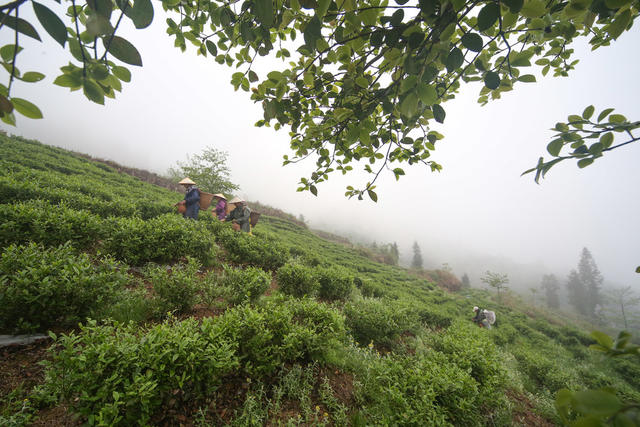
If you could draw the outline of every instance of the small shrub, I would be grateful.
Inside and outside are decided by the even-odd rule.
[[[268,289],[271,281],[271,275],[258,268],[252,267],[248,267],[245,269],[235,269],[225,266],[224,270],[224,274],[220,282],[223,287],[227,288],[229,294],[228,299],[233,304],[240,304],[247,301],[254,302]]]
[[[374,283],[369,280],[360,278],[356,276],[354,279],[354,284],[361,292],[364,297],[382,298],[387,295],[387,293],[384,288],[379,285]]]
[[[70,245],[47,249],[32,243],[26,246],[12,245],[5,249],[0,258],[0,329],[26,331],[44,330],[53,326],[69,327],[88,317],[99,317],[104,308],[110,306],[129,279],[127,275],[120,272],[117,265],[109,258],[99,259],[95,265],[87,254],[77,254]]]
[[[106,309],[105,316],[106,317],[121,323],[129,323],[127,322],[141,323],[153,317],[157,306],[144,289],[136,288],[138,289],[126,289],[117,296],[116,300],[111,306]]]
[[[289,256],[288,252],[285,247],[275,240],[256,236],[252,236],[245,233],[234,232],[227,226],[225,230],[220,230],[216,236],[216,240],[226,249],[229,259],[234,262],[262,268],[266,270],[276,270],[282,266],[287,260]]]
[[[316,268],[315,272],[314,272],[319,285],[318,294],[321,298],[329,300],[344,300],[350,293],[353,286],[353,278],[346,269],[338,267],[334,267],[330,268]]]
[[[318,286],[318,282],[311,268],[301,264],[295,263],[289,263],[280,268],[277,272],[277,280],[280,291],[285,294],[294,296],[300,298],[305,296],[313,296],[317,292]]]
[[[201,266],[196,260],[189,257],[186,264],[175,264],[169,269],[165,266],[155,266],[151,265],[146,268],[144,274],[147,279],[152,283],[154,291],[159,301],[158,311],[163,314],[170,311],[177,311],[181,313],[189,312],[196,303],[198,296],[197,292],[200,288],[200,279],[197,274]]]
[[[354,338],[360,345],[366,345],[372,342],[385,346],[393,346],[402,333],[406,331],[415,331],[419,324],[416,315],[404,306],[387,300],[373,299],[362,299],[345,305],[344,310],[347,326],[351,331]]]
[[[57,338],[51,349],[52,360],[46,363],[47,367],[43,393],[72,403],[75,410],[87,418],[88,424],[103,425],[149,425],[151,416],[171,399],[182,400],[191,404],[216,389],[219,385],[223,376],[231,372],[238,366],[237,345],[221,336],[212,336],[204,332],[204,328],[194,318],[180,322],[168,320],[147,330],[139,329],[133,324],[123,325],[114,322],[100,327],[93,321],[82,327],[80,333],[71,333]]]

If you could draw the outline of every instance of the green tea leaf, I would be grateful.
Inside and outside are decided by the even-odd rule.
[[[613,111],[614,111],[614,108],[609,108],[604,110],[603,110],[598,117],[597,121],[600,122],[605,118]]]
[[[368,194],[372,201],[377,202],[378,198],[376,193],[372,190],[367,190]]]
[[[552,156],[557,157],[559,154],[564,144],[562,138],[558,138],[548,144],[547,149],[547,150]]]
[[[524,4],[520,12],[524,17],[530,18],[536,18],[542,16],[546,11],[546,7],[544,2],[540,0],[527,0]]]
[[[21,78],[22,81],[27,82],[36,82],[41,80],[45,78],[45,75],[41,73],[37,72],[26,72]]]
[[[131,80],[131,74],[129,70],[125,67],[121,66],[112,66],[112,71],[115,76],[122,81],[126,82],[130,82]]]
[[[254,0],[253,7],[253,11],[258,21],[268,28],[272,28],[274,21],[273,0]]]
[[[607,348],[611,349],[613,346],[613,341],[611,337],[604,333],[600,331],[596,330],[593,330],[590,335],[601,345]],[[583,159],[586,160],[591,160],[589,159]]]
[[[578,161],[578,166],[579,168],[583,168],[588,166],[593,163],[594,159],[592,158],[586,158]]]

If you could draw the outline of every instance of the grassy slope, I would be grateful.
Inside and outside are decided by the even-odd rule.
[[[219,317],[211,327],[224,329],[227,323],[246,329],[252,316],[263,316],[265,330],[280,308],[294,314],[290,321],[316,313],[318,323],[331,322],[331,334],[308,325],[303,335],[286,332],[313,349],[287,354],[282,343],[274,351],[281,365],[271,369],[263,355],[257,356],[250,346],[243,347],[248,338],[221,332],[231,345],[238,345],[238,361],[228,361],[229,370],[202,381],[217,382],[218,392],[204,392],[178,403],[165,392],[150,422],[165,420],[241,425],[254,423],[363,424],[452,424],[537,425],[554,421],[553,394],[560,388],[616,386],[627,399],[640,400],[640,368],[634,363],[603,361],[585,349],[591,341],[585,333],[546,313],[527,307],[511,296],[500,303],[484,292],[471,290],[460,294],[448,294],[431,283],[408,274],[404,269],[376,263],[344,246],[321,239],[307,229],[286,220],[263,215],[251,241],[231,235],[208,217],[196,224],[174,220],[171,207],[181,196],[59,149],[20,139],[0,137],[0,217],[0,241],[4,247],[26,235],[44,245],[39,251],[69,239],[77,242],[89,226],[61,230],[51,223],[79,212],[84,215],[82,224],[95,223],[95,234],[85,236],[88,243],[75,248],[93,253],[106,253],[130,265],[143,265],[150,260],[173,264],[181,261],[174,251],[149,252],[147,246],[169,247],[198,236],[213,236],[191,254],[209,267],[200,276],[207,278],[193,291],[205,295],[206,286],[215,290],[181,315],[182,320],[202,313]],[[277,288],[277,267],[288,260],[311,269],[325,268],[344,272],[354,278],[355,287],[347,298],[329,303],[282,298],[277,291],[235,309],[223,286],[225,274],[220,273],[222,265],[255,265],[266,270]],[[156,333],[166,337],[181,328],[200,337],[204,333],[194,325],[169,326],[157,317],[137,314],[140,325],[122,335]],[[469,323],[473,304],[496,310],[500,326],[488,332]],[[22,389],[3,401],[1,416],[20,418],[15,396],[31,392]],[[74,404],[50,391],[47,398],[38,397],[40,408]],[[144,416],[111,402],[109,408],[134,418],[118,422],[140,421]],[[97,326],[82,333],[88,339],[106,333]],[[134,233],[142,246],[123,249]],[[95,416],[96,406],[79,407],[85,416]],[[109,318],[109,312],[92,312],[90,317]],[[239,389],[236,399],[224,398],[224,393],[234,393]],[[16,216],[26,213],[30,220],[21,222]],[[129,276],[129,287],[142,288]],[[34,408],[29,416],[47,414]],[[282,254],[283,259],[269,258],[267,254]],[[49,389],[59,384],[48,378]],[[280,332],[273,330],[270,340]]]

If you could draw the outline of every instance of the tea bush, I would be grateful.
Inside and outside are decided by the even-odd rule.
[[[344,308],[346,323],[356,342],[364,346],[371,342],[388,347],[392,347],[403,332],[414,331],[420,326],[416,314],[403,305],[387,300],[365,298],[353,302],[347,303]]]
[[[339,267],[333,267],[329,268],[317,267],[313,273],[318,283],[318,297],[328,300],[345,300],[349,295],[353,286],[353,278],[346,269]]]
[[[258,268],[252,267],[248,267],[245,269],[235,269],[225,266],[223,276],[220,281],[221,285],[227,289],[229,302],[233,304],[240,304],[247,301],[254,302],[268,289],[271,281],[271,275]]]
[[[301,298],[305,296],[312,296],[316,294],[319,285],[313,269],[302,264],[296,263],[288,263],[277,270],[277,280],[280,291],[286,294]]]
[[[68,402],[93,425],[149,425],[152,415],[171,399],[192,403],[215,390],[220,384],[223,377],[238,367],[237,343],[228,340],[223,336],[209,334],[210,330],[193,319],[178,322],[171,319],[146,330],[138,329],[134,324],[124,325],[113,322],[100,327],[93,321],[82,327],[80,332],[58,337],[51,349],[52,361],[46,362],[47,368],[43,392]]]
[[[117,295],[116,299],[113,304],[106,308],[104,315],[105,318],[109,318],[120,323],[127,323],[131,322],[138,323],[142,323],[157,315],[158,305],[154,299],[150,298],[147,292],[144,288],[136,288],[132,289],[126,289]]]
[[[255,375],[259,377],[270,374],[285,363],[306,362],[322,358],[335,345],[346,340],[343,316],[338,312],[325,305],[308,299],[298,300],[290,300],[281,298],[267,300],[263,306],[255,307],[244,305],[228,310],[221,316],[215,319],[203,319],[203,329],[214,336],[223,336],[238,344],[238,353],[243,371],[250,376]]]
[[[364,297],[368,297],[381,298],[387,295],[387,292],[380,286],[370,281],[357,276],[354,279],[354,283]]]
[[[480,388],[470,375],[451,362],[442,354],[433,352],[425,356],[405,357],[378,357],[370,354],[366,356],[368,369],[363,372],[356,395],[361,404],[361,417],[364,425],[454,425],[465,426],[482,425],[487,407],[482,407],[478,399]]]
[[[153,289],[158,299],[158,309],[160,314],[165,314],[171,311],[176,311],[180,313],[185,313],[191,311],[197,300],[201,280],[198,275],[201,264],[192,258],[188,257],[186,264],[180,263],[174,265],[170,267],[149,265],[144,272],[144,276],[153,285]]]
[[[12,245],[4,250],[0,258],[0,329],[6,331],[28,331],[45,330],[53,326],[62,327],[70,327],[88,317],[98,316],[114,302],[120,291],[129,280],[128,275],[120,272],[117,265],[109,258],[101,258],[94,264],[87,254],[77,254],[72,247],[68,245],[47,249],[32,243],[26,246]]]
[[[228,253],[228,259],[236,263],[259,267],[268,270],[276,270],[282,266],[289,258],[288,252],[284,246],[274,240],[249,235],[246,233],[232,231],[229,226],[225,224],[226,228],[219,231],[216,237],[216,241],[220,243]]]
[[[115,257],[132,265],[141,265],[147,262],[166,263],[190,256],[197,259],[205,265],[211,265],[215,262],[218,250],[213,237],[206,227],[196,221],[187,220],[176,215],[165,215],[149,220],[143,220],[139,218],[112,218],[108,221],[109,235],[104,239],[103,249]]]
[[[550,392],[555,393],[557,390],[568,387],[571,380],[570,376],[567,372],[567,368],[561,364],[559,360],[545,356],[539,351],[526,347],[520,346],[512,351],[512,353],[518,362],[520,369],[537,385],[547,388]]]
[[[497,347],[493,344],[488,330],[481,328],[470,322],[457,320],[443,333],[431,335],[431,344],[432,348],[446,355],[449,361],[455,364],[462,370],[469,373],[479,384],[482,388],[482,398],[488,402],[497,398],[505,381],[505,373],[501,366]]]
[[[37,242],[47,246],[56,246],[68,242],[78,249],[88,248],[105,235],[106,230],[100,218],[86,211],[79,211],[68,208],[65,204],[53,205],[38,200],[13,204],[0,204],[0,247],[15,243]]]

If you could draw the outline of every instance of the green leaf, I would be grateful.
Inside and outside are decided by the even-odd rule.
[[[300,0],[299,2],[302,7],[302,8],[309,9],[313,9],[317,7],[318,5],[316,0]]]
[[[431,108],[434,115],[435,120],[440,123],[443,123],[445,119],[446,115],[446,113],[444,109],[438,104],[434,104]]]
[[[362,88],[366,88],[369,86],[369,82],[364,76],[360,76],[355,79],[356,84]],[[312,81],[313,83],[313,76],[311,76]]]
[[[421,102],[426,105],[431,105],[435,104],[438,98],[437,92],[435,87],[427,84],[422,83],[418,85],[417,90],[418,96]]]
[[[536,79],[534,75],[530,74],[525,74],[527,75],[521,75],[518,79],[518,81],[529,83],[536,82]]]
[[[102,40],[106,50],[108,45],[108,49],[109,53],[121,61],[128,64],[138,66],[142,66],[142,60],[140,54],[134,46],[124,38],[118,36],[114,36],[109,46],[109,40],[110,37],[103,37]]]
[[[212,56],[216,56],[218,51],[216,45],[210,40],[208,40],[207,39],[206,44],[207,49]]]
[[[131,19],[134,24],[135,28],[140,29],[146,28],[152,23],[154,16],[154,9],[152,4],[150,0],[135,0],[133,7],[125,9],[125,14]]]
[[[605,27],[609,34],[614,40],[618,38],[627,28],[632,19],[630,10],[627,9],[615,16],[615,17],[612,23]]]
[[[418,104],[418,98],[414,92],[408,94],[400,104],[400,109],[401,113],[407,117],[412,117],[416,113]]]
[[[15,115],[12,113],[8,113],[10,114],[5,114],[0,117],[0,120],[5,123],[12,126],[16,126]]]
[[[593,163],[594,159],[592,158],[586,158],[578,161],[578,166],[579,168],[583,168],[588,166]]]
[[[310,192],[315,196],[317,196],[317,189],[314,185],[310,185]]]
[[[109,20],[105,17],[101,15],[97,14],[91,14],[87,20],[86,23],[87,32],[91,38],[96,37],[108,35],[112,34],[114,30]]]
[[[41,73],[37,72],[26,72],[23,76],[22,74],[21,80],[25,82],[36,82],[41,80],[45,78],[45,75]]]
[[[26,100],[19,98],[12,98],[11,101],[16,111],[26,117],[34,119],[39,119],[43,117],[42,113],[38,107],[32,103]]]
[[[63,87],[67,87],[73,89],[78,88],[82,86],[82,82],[81,77],[70,74],[64,74],[59,76],[54,80],[53,84]]]
[[[112,72],[116,77],[122,81],[126,82],[130,82],[131,80],[131,74],[129,70],[125,67],[121,66],[113,66],[112,68]]]
[[[112,14],[113,6],[112,0],[87,0],[87,4],[93,11],[109,20]],[[131,8],[127,6],[125,14],[127,9]]]
[[[627,121],[625,116],[620,114],[613,114],[609,116],[609,121],[612,123],[623,123]]]
[[[595,108],[593,105],[589,105],[591,106],[586,107],[582,114],[582,118],[586,120],[589,120],[592,116],[595,110]]]
[[[67,30],[65,25],[59,17],[47,7],[35,1],[32,1],[33,9],[38,20],[47,33],[63,47],[64,47],[67,40]]]
[[[256,73],[252,70],[250,70],[248,74],[250,83],[251,82],[255,82],[259,80],[257,73]]]
[[[472,51],[477,52],[481,52],[483,45],[483,41],[482,37],[478,34],[474,33],[467,33],[461,37],[461,42],[464,47]]]
[[[369,197],[375,202],[377,202],[378,198],[376,193],[372,190],[367,190]]]
[[[455,47],[450,51],[445,64],[448,72],[452,72],[462,65],[464,60],[464,56],[462,52],[459,48]]]
[[[640,266],[638,266],[635,271],[635,272],[640,274]]]
[[[601,136],[599,140],[601,144],[602,144],[604,148],[609,148],[614,140],[614,136],[612,132],[607,132]]]
[[[595,390],[586,390],[573,393],[573,407],[579,412],[586,415],[594,415],[607,417],[613,415],[621,409],[622,405],[619,399],[613,394],[605,391]]]
[[[536,18],[541,16],[546,13],[546,7],[544,2],[540,0],[529,0],[524,3],[520,12],[522,15],[528,18]]]
[[[521,10],[524,4],[524,0],[503,0],[500,2],[504,4],[509,8],[511,13],[514,14],[518,14]]]
[[[593,330],[590,335],[600,344],[605,347],[611,349],[613,346],[613,340],[611,337],[604,333],[600,331],[596,330]]]
[[[553,156],[557,158],[564,144],[563,140],[560,138],[555,139],[555,140],[548,144],[547,149],[547,151]]]
[[[41,42],[41,39],[34,27],[27,21],[21,18],[17,18],[14,16],[7,15],[4,13],[0,12],[0,22],[3,22],[6,26],[15,30],[25,35],[35,39]]]
[[[490,71],[488,72],[487,72],[484,78],[484,82],[486,87],[492,90],[494,90],[498,88],[500,84],[500,78],[497,72]]]
[[[498,4],[492,2],[483,7],[480,11],[477,18],[477,26],[479,31],[484,31],[493,26],[498,19],[500,13],[500,9]]]
[[[13,61],[14,56],[15,52],[15,45],[13,44],[9,44],[0,48],[0,56],[4,61],[9,63]],[[18,50],[17,53],[20,53],[23,49],[22,47],[18,46]]]
[[[304,37],[305,43],[310,50],[315,51],[316,41],[322,37],[321,31],[322,25],[318,17],[314,16],[309,22],[306,26],[304,30]]]
[[[626,5],[632,1],[630,0],[605,0],[605,4],[609,9],[616,10]]]
[[[605,118],[613,111],[614,111],[614,108],[609,108],[604,110],[603,110],[598,117],[597,121],[600,122]]]
[[[83,83],[83,91],[86,97],[97,104],[104,105],[104,93],[101,87],[95,82],[86,78]]]
[[[268,28],[272,28],[274,21],[273,0],[254,0],[253,7],[253,11],[258,21]]]

